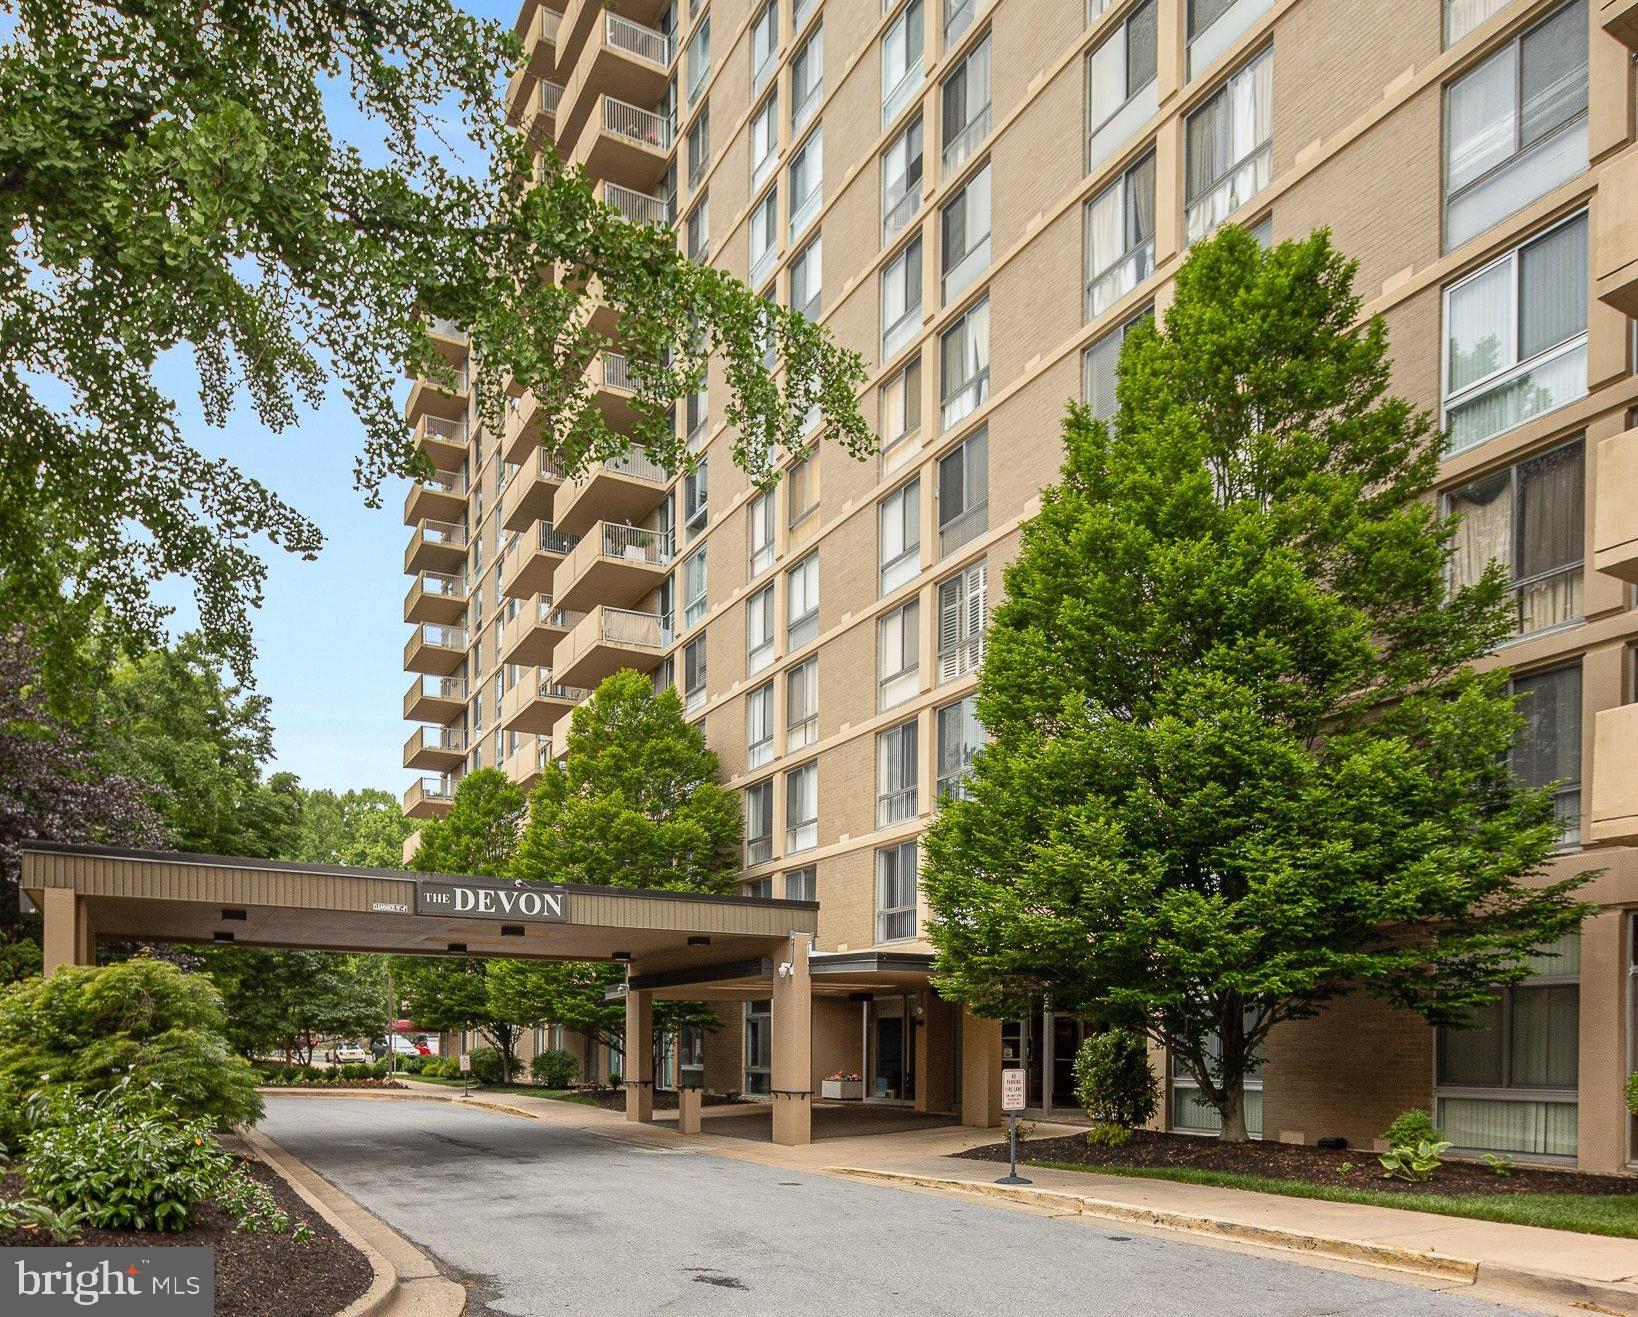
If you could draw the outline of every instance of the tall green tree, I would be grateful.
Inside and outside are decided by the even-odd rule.
[[[288,858],[302,862],[383,868],[403,867],[403,844],[416,825],[404,815],[400,802],[392,793],[372,787],[338,793],[324,789],[307,789],[303,795],[300,820],[294,851]]]
[[[1526,957],[1579,924],[1578,878],[1546,883],[1542,866],[1559,838],[1550,791],[1521,789],[1507,765],[1521,723],[1503,670],[1472,666],[1510,632],[1507,585],[1499,568],[1451,595],[1446,584],[1455,528],[1430,498],[1442,444],[1429,417],[1390,393],[1387,337],[1379,317],[1360,323],[1353,268],[1322,233],[1269,250],[1231,226],[1190,252],[1163,324],[1133,327],[1120,360],[1117,416],[1108,425],[1075,406],[1064,427],[1065,463],[1007,574],[979,687],[979,714],[992,739],[976,760],[967,799],[946,801],[927,838],[924,878],[941,988],[985,1014],[1017,1013],[1047,994],[1057,1008],[1126,1022],[1172,1050],[1222,1117],[1224,1139],[1245,1139],[1243,1084],[1269,1031],[1357,989],[1451,1025],[1527,972]]]
[[[497,768],[483,768],[465,775],[457,786],[449,813],[426,823],[421,830],[421,840],[409,865],[418,871],[499,877],[506,874],[517,850],[519,832],[525,813],[525,799],[521,788]]]
[[[274,491],[188,444],[154,369],[165,354],[191,354],[206,422],[223,425],[241,389],[264,424],[282,431],[338,384],[366,432],[355,481],[373,506],[385,475],[425,470],[393,397],[403,371],[448,375],[428,333],[426,316],[450,318],[471,335],[484,414],[498,425],[506,379],[533,392],[554,425],[544,437],[572,470],[627,447],[595,407],[585,368],[608,342],[590,299],[611,307],[636,389],[637,440],[672,468],[687,460],[670,420],[676,401],[700,382],[708,352],[724,357],[736,460],[766,483],[783,455],[805,450],[805,417],[816,404],[840,445],[859,455],[872,445],[856,400],[864,366],[818,327],[720,271],[685,261],[670,229],[626,223],[549,153],[538,177],[522,136],[508,127],[497,90],[521,54],[513,35],[446,0],[379,0],[364,7],[307,0],[106,5],[93,0],[0,0],[0,363],[0,405],[9,440],[0,449],[0,601],[48,628],[100,604],[127,639],[156,641],[162,616],[150,587],[170,574],[192,581],[204,635],[244,681],[250,670],[247,611],[259,603],[265,568],[250,546],[257,537],[304,557],[319,552],[321,531]],[[782,378],[763,366],[765,345],[781,357]]]
[[[315,1042],[329,1038],[374,1037],[388,1030],[388,997],[383,958],[308,951],[267,950],[248,947],[209,948],[205,956],[205,969],[217,986],[226,1015],[226,1035],[233,1048],[248,1059],[277,1052],[299,1064],[311,1063]]]

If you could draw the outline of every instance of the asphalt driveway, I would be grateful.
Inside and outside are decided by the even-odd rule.
[[[1516,1311],[1466,1297],[1154,1237],[1124,1235],[1115,1224],[1059,1219],[679,1149],[656,1149],[450,1103],[273,1096],[263,1128],[271,1137],[440,1260],[474,1295],[469,1314],[486,1314],[787,1314],[868,1315],[1069,1313],[1286,1317],[1472,1317]]]

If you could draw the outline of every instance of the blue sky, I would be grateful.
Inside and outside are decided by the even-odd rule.
[[[204,453],[225,458],[275,491],[320,526],[328,542],[317,561],[305,562],[261,544],[259,551],[269,566],[264,605],[254,618],[257,688],[271,698],[276,754],[271,770],[294,771],[307,786],[336,788],[375,786],[398,791],[415,775],[401,768],[402,745],[410,729],[402,720],[402,696],[411,679],[401,669],[404,639],[402,555],[408,534],[401,521],[405,482],[390,482],[381,509],[369,510],[352,484],[352,463],[363,442],[362,429],[337,389],[318,412],[304,410],[294,428],[278,435],[261,426],[243,395],[225,428],[210,428],[201,418],[190,352],[162,362],[157,380],[177,403],[184,436]],[[377,137],[342,96],[332,100],[334,133],[373,153]],[[466,9],[510,24],[517,13],[515,0],[464,0]],[[177,582],[163,597],[177,606],[173,629],[186,629],[194,615],[187,586]]]

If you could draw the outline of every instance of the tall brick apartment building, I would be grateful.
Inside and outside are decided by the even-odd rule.
[[[463,772],[495,764],[527,784],[562,746],[570,710],[603,676],[626,666],[678,687],[745,801],[747,891],[818,899],[813,1078],[857,1070],[867,1099],[953,1110],[962,1018],[930,990],[916,839],[981,740],[971,697],[1000,573],[1059,461],[1058,423],[1068,397],[1110,410],[1114,362],[1126,326],[1164,308],[1187,245],[1230,219],[1272,242],[1325,225],[1359,264],[1358,288],[1390,327],[1398,391],[1440,414],[1451,435],[1440,496],[1467,515],[1454,570],[1463,580],[1499,557],[1517,582],[1518,637],[1498,654],[1531,699],[1517,770],[1529,781],[1562,781],[1563,870],[1602,869],[1589,891],[1604,911],[1500,1002],[1480,1030],[1440,1037],[1417,1019],[1357,1000],[1274,1034],[1248,1110],[1264,1138],[1371,1140],[1401,1108],[1431,1106],[1457,1145],[1618,1169],[1638,1156],[1620,1092],[1638,1047],[1638,693],[1635,689],[1638,459],[1631,314],[1638,313],[1638,148],[1633,145],[1637,0],[967,0],[565,0],[560,13],[530,0],[516,21],[528,54],[508,93],[513,119],[587,170],[601,197],[633,222],[673,224],[682,247],[825,324],[871,366],[863,401],[883,450],[867,464],[824,450],[759,496],[730,461],[719,374],[679,412],[699,469],[674,481],[640,453],[566,481],[540,442],[543,419],[525,396],[499,434],[480,428],[469,397],[417,381],[409,412],[442,476],[408,494],[410,572],[406,765],[430,771],[405,797],[416,817],[439,815]],[[748,1000],[710,1037],[673,1040],[659,1075],[754,1093],[768,1089],[766,1003]],[[1046,1007],[1003,1030],[1002,1051],[1029,1069],[1032,1103],[1065,1106],[1079,1025]],[[630,408],[624,358],[611,352],[593,367],[599,405],[616,421]],[[1212,1119],[1182,1076],[1168,1078],[1164,1124],[1206,1133]],[[439,340],[457,364],[467,348],[453,333]]]

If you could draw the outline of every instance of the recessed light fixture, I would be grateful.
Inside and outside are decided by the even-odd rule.
[[[235,941],[234,933],[227,931],[218,930],[213,932],[213,941],[218,942],[226,943]]]
[[[620,962],[630,962],[632,958],[632,954],[628,951],[617,951],[612,952],[611,958],[615,961]]]
[[[237,908],[224,908],[221,913],[221,917],[223,921],[244,921],[248,918],[246,910]]]
[[[466,943],[462,942],[458,943],[452,942],[447,945],[450,953],[466,953],[468,948]]]
[[[523,925],[517,924],[503,924],[500,929],[501,936],[517,937],[521,937],[525,936],[525,929]]]
[[[710,945],[712,939],[708,936],[698,935],[687,937],[687,945],[692,946],[705,946]]]

